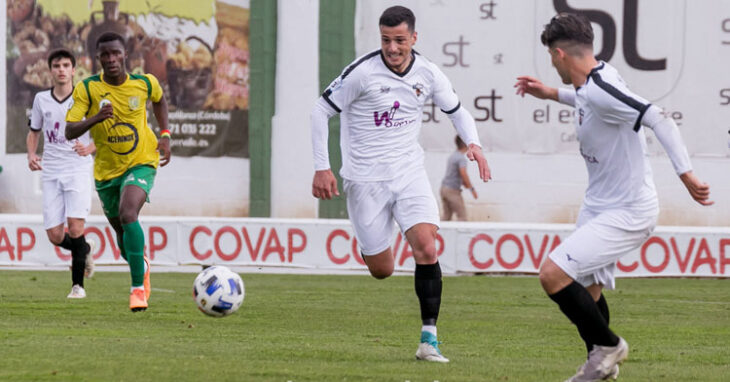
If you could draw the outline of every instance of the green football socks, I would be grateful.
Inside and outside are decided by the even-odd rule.
[[[144,277],[144,261],[143,257],[144,245],[144,232],[138,221],[137,221],[123,225],[124,234],[123,237],[123,246],[127,261],[130,267],[130,270],[132,282],[132,287],[141,286],[143,285]]]

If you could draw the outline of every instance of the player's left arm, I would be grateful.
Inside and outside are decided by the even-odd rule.
[[[708,206],[714,204],[710,199],[710,188],[708,184],[701,181],[693,172],[688,152],[684,143],[681,137],[680,132],[674,120],[666,115],[661,108],[651,104],[646,111],[642,120],[642,124],[652,129],[660,143],[668,154],[675,170],[681,180],[694,200],[703,205]]]
[[[165,166],[169,163],[171,158],[170,141],[170,137],[168,127],[168,106],[160,85],[156,78],[150,74],[146,74],[152,84],[151,100],[155,117],[161,132],[161,136],[158,140],[158,145],[157,149],[160,154],[160,166]]]
[[[466,155],[469,160],[476,161],[479,169],[480,178],[485,182],[491,179],[491,171],[486,159],[483,154],[481,145],[473,116],[462,106],[449,81],[443,73],[434,64],[433,102],[449,117],[462,140],[467,144],[467,150]]]

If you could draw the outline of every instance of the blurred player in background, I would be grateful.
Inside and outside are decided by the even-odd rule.
[[[75,139],[67,140],[64,136],[66,114],[72,104],[73,77],[75,70],[75,58],[68,50],[60,49],[51,52],[48,57],[48,65],[51,72],[53,84],[51,89],[39,92],[35,95],[29,125],[30,129],[26,140],[28,164],[31,171],[42,171],[43,208],[44,226],[51,243],[71,251],[72,257],[71,273],[72,277],[72,288],[67,298],[85,298],[84,277],[92,277],[93,273],[92,241],[87,242],[84,235],[85,220],[89,213],[91,205],[91,181],[90,176],[93,160],[91,156],[95,150],[95,145],[89,141],[89,134],[84,134]],[[36,154],[41,134],[44,140],[42,159]],[[64,225],[67,221],[68,233],[64,232]]]
[[[473,186],[467,173],[467,162],[466,153],[468,148],[458,135],[455,139],[457,150],[448,157],[446,171],[445,175],[442,181],[440,192],[442,204],[442,212],[441,219],[445,221],[451,220],[452,216],[456,213],[456,220],[461,221],[466,221],[467,217],[465,205],[462,195],[462,185],[471,192],[474,199],[478,199],[478,194]]]
[[[130,309],[134,312],[147,309],[150,294],[149,273],[149,261],[144,255],[145,237],[137,217],[153,186],[158,164],[164,166],[170,161],[169,131],[167,127],[167,105],[159,81],[151,74],[136,75],[127,73],[125,65],[126,54],[124,38],[117,34],[110,32],[101,35],[96,43],[97,55],[103,70],[102,74],[89,77],[76,86],[73,93],[74,103],[67,115],[66,138],[76,138],[89,130],[97,148],[94,169],[96,187],[106,217],[116,232],[118,244],[122,255],[129,265],[131,274]],[[147,100],[152,102],[154,114],[161,130],[159,141],[147,124]]]
[[[481,179],[490,180],[490,171],[482,152],[473,117],[462,107],[449,81],[438,67],[413,50],[417,37],[414,14],[405,7],[395,6],[385,10],[379,19],[382,48],[359,58],[345,69],[327,88],[312,110],[311,122],[315,167],[312,192],[316,198],[329,199],[339,194],[336,180],[330,168],[327,142],[328,134],[328,119],[341,112],[341,141],[343,165],[340,172],[343,179],[349,217],[369,271],[377,280],[391,276],[394,269],[394,257],[390,247],[395,220],[412,248],[415,261],[415,290],[420,303],[422,324],[421,339],[416,355],[418,359],[439,362],[449,362],[439,350],[436,328],[442,293],[442,279],[435,246],[436,233],[439,225],[439,212],[423,164],[423,150],[417,141],[420,132],[423,106],[430,98],[449,116],[463,140],[469,144],[465,155],[478,163]]]
[[[588,187],[576,224],[576,230],[551,253],[540,269],[540,281],[547,294],[576,326],[589,351],[588,359],[570,381],[594,381],[618,377],[618,364],[628,356],[628,343],[609,329],[609,310],[601,289],[615,287],[614,270],[619,258],[642,245],[654,229],[658,215],[658,202],[646,149],[645,128],[651,128],[670,158],[676,172],[694,200],[703,205],[711,205],[709,187],[693,174],[690,159],[675,122],[659,108],[631,91],[614,68],[605,62],[597,62],[593,52],[593,31],[589,21],[583,17],[569,14],[561,14],[552,18],[542,31],[541,42],[547,47],[554,66],[564,84],[573,84],[573,89],[547,87],[538,80],[527,76],[518,77],[517,95],[529,94],[541,99],[551,99],[576,108],[576,126],[580,149],[588,171]]]

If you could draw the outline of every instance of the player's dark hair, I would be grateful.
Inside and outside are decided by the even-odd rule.
[[[390,27],[394,27],[399,25],[405,21],[408,26],[408,30],[412,33],[415,29],[415,17],[412,11],[406,7],[400,6],[393,6],[386,9],[382,14],[379,20],[379,25],[384,26]]]
[[[112,32],[106,32],[99,36],[99,37],[96,41],[96,49],[99,49],[98,48],[101,43],[115,41],[115,40],[120,42],[122,46],[126,48],[126,43],[123,37],[120,35],[116,33]]]
[[[455,138],[455,143],[458,149],[461,149],[466,147],[466,145],[462,139],[457,135]]]
[[[74,56],[69,50],[61,48],[62,49],[57,49],[52,51],[49,55],[47,60],[49,69],[52,67],[52,62],[58,59],[63,58],[68,58],[71,62],[73,68],[77,64]]]
[[[560,13],[552,18],[549,23],[545,25],[541,37],[542,44],[548,47],[553,47],[554,42],[563,41],[573,42],[585,45],[592,45],[594,37],[593,30],[589,20],[582,15],[566,13]]]

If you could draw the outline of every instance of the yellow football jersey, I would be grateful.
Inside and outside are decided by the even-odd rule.
[[[104,181],[121,176],[128,169],[138,165],[149,165],[157,168],[159,161],[159,154],[157,150],[157,138],[147,123],[146,101],[158,102],[163,97],[163,91],[157,79],[151,74],[138,75],[128,74],[125,83],[116,86],[104,82],[102,75],[91,76],[77,84],[73,92],[73,105],[67,114],[66,120],[70,122],[78,122],[99,112],[101,100],[109,100],[112,104],[114,117],[106,120],[95,125],[89,130],[97,149],[94,166],[94,176],[97,181]]]

